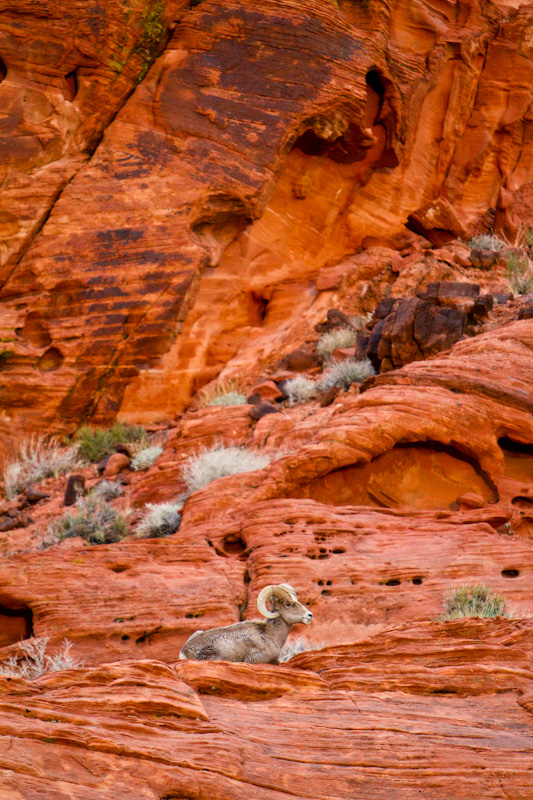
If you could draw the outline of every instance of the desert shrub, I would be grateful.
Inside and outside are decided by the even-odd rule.
[[[120,443],[135,445],[136,449],[141,450],[147,448],[149,443],[146,431],[140,426],[128,425],[120,423],[116,423],[109,429],[82,426],[75,435],[75,441],[81,455],[88,461],[97,462],[114,452],[115,445]]]
[[[147,538],[162,537],[170,535],[174,533],[180,528],[181,517],[179,512],[183,504],[181,501],[173,503],[147,504],[145,516],[137,526],[135,533],[135,538]]]
[[[286,643],[282,649],[280,656],[280,662],[285,662],[289,660],[294,656],[304,652],[321,649],[324,646],[323,643],[317,643],[309,642],[303,637],[296,637]]]
[[[131,469],[138,471],[150,468],[154,463],[158,457],[162,454],[163,450],[161,447],[153,446],[139,451],[136,456],[131,460]]]
[[[533,272],[531,263],[526,256],[511,252],[507,258],[507,265],[506,276],[509,282],[510,289],[516,294],[527,294],[533,286]]]
[[[369,323],[373,317],[373,312],[368,312],[368,313],[357,315],[351,315],[349,318],[351,325],[358,330],[360,329]]]
[[[293,406],[306,401],[315,396],[317,390],[315,382],[301,375],[293,379],[287,380],[284,384],[284,391],[288,398],[289,405]]]
[[[449,591],[443,602],[444,613],[439,619],[446,620],[467,617],[510,617],[511,614],[503,597],[497,595],[487,586],[483,584],[475,584],[457,587]]]
[[[505,249],[507,246],[505,242],[494,234],[480,234],[474,236],[467,242],[467,246],[472,250],[479,249],[484,250],[499,251]]]
[[[230,447],[219,445],[210,449],[206,449],[191,457],[183,469],[183,476],[190,494],[195,492],[221,477],[263,469],[272,460],[272,455],[250,451],[245,447],[234,446]]]
[[[199,408],[215,405],[238,405],[245,404],[247,397],[243,392],[243,382],[236,379],[228,379],[216,384],[210,385],[204,388],[199,392],[197,404]]]
[[[335,349],[355,346],[357,339],[357,331],[347,327],[342,327],[323,334],[318,341],[315,348],[316,353],[321,360],[325,362],[331,359],[333,353]]]
[[[29,439],[22,443],[16,458],[4,467],[3,475],[6,495],[10,501],[31,484],[40,482],[47,477],[54,477],[80,467],[78,452],[76,447],[62,447],[56,438],[32,435]]]
[[[212,399],[207,405],[210,406],[220,405],[225,406],[232,406],[246,404],[247,402],[247,397],[243,394],[237,391],[230,391],[230,392],[220,395]]]
[[[348,360],[340,362],[336,362],[328,369],[324,372],[317,383],[317,387],[319,391],[325,391],[334,386],[338,386],[345,389],[350,387],[353,383],[362,381],[368,377],[376,373],[370,361],[366,359],[360,361]]]
[[[25,655],[21,657],[12,656],[0,664],[0,675],[22,678],[32,680],[45,673],[59,671],[83,666],[83,664],[69,654],[72,643],[65,639],[61,648],[53,657],[45,652],[49,641],[48,637],[39,637],[23,641],[19,644]]]
[[[74,507],[73,511],[65,513],[60,519],[51,524],[49,530],[60,542],[67,538],[80,536],[91,544],[107,544],[120,541],[128,532],[128,525],[124,517],[115,509],[106,503],[102,496],[92,493],[86,497],[79,498]]]
[[[533,246],[533,229],[532,227],[528,227],[525,232],[525,245],[530,247]]]
[[[107,501],[115,499],[124,494],[124,489],[118,480],[112,481],[105,479],[98,484],[94,488],[92,492]]]

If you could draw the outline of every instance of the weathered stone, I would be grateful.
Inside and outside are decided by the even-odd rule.
[[[33,504],[40,502],[40,501],[48,499],[51,496],[47,493],[30,486],[25,493],[25,497],[28,503]]]
[[[9,531],[21,527],[18,517],[13,518],[8,516],[0,520],[0,532]]]
[[[79,497],[85,494],[85,479],[83,475],[78,474],[74,474],[69,476],[67,485],[64,496],[63,505],[66,506],[71,506],[75,504]]]
[[[338,348],[334,350],[332,354],[332,358],[336,361],[353,360],[356,356],[357,350],[355,346],[354,347]]]
[[[115,453],[109,457],[103,473],[104,477],[107,478],[113,477],[129,467],[130,459],[122,453]]]
[[[470,260],[473,266],[482,269],[490,269],[496,262],[498,258],[498,254],[496,252],[489,250],[475,249],[471,251]]]
[[[282,393],[275,382],[271,380],[267,380],[255,386],[252,390],[252,396],[258,394],[262,401],[274,401],[277,399],[282,397]]]
[[[322,396],[320,400],[320,407],[327,407],[333,403],[335,399],[341,391],[341,387],[333,386],[325,392]]]
[[[277,413],[281,411],[280,407],[275,405],[272,402],[264,401],[254,406],[250,409],[249,414],[250,418],[257,421],[263,417],[268,414]]]
[[[281,364],[289,370],[296,372],[304,372],[318,366],[319,362],[315,354],[304,347],[300,347],[285,356],[282,360]]]
[[[131,450],[131,448],[126,445],[121,443],[117,443],[114,448],[115,452],[120,453],[126,456],[131,459],[133,454]]]

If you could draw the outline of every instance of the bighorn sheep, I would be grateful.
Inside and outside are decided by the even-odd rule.
[[[279,664],[279,655],[293,625],[298,623],[309,624],[314,616],[298,600],[294,589],[288,584],[266,586],[259,594],[257,600],[258,611],[267,619],[263,621],[244,621],[235,624],[206,631],[198,631],[191,635],[180,652],[179,659],[214,660],[223,660],[232,662],[265,663]],[[265,607],[268,601],[271,605],[271,612]]]

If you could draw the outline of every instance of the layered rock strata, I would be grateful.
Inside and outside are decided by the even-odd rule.
[[[7,96],[11,142],[20,137],[9,178],[19,198],[30,178],[38,197],[36,217],[29,218],[27,201],[12,203],[6,217],[9,268],[2,291],[2,439],[61,423],[71,431],[83,418],[105,423],[117,414],[142,422],[171,418],[200,386],[218,374],[251,338],[255,345],[239,363],[263,360],[288,333],[287,315],[295,320],[317,311],[315,279],[321,266],[339,263],[373,239],[400,247],[412,237],[405,224],[437,244],[495,220],[511,233],[529,219],[531,60],[528,5],[510,9],[477,0],[460,5],[372,1],[362,4],[266,2],[262,5],[205,1],[182,14],[182,3],[161,2],[156,20],[139,3],[125,9],[109,6],[104,27],[97,7],[79,28],[79,10],[63,14],[59,8],[37,22],[30,7],[5,14],[6,76],[0,87]],[[26,80],[31,119],[18,123],[22,91],[11,109],[13,81]],[[167,46],[130,98],[125,99],[164,39],[173,19],[180,19]],[[37,42],[22,64],[19,36]],[[54,44],[54,64],[43,67]],[[13,31],[22,11],[23,31]]]

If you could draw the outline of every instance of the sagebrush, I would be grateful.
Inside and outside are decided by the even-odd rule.
[[[80,536],[91,544],[107,544],[120,541],[127,535],[129,528],[127,521],[118,511],[108,504],[102,497],[95,493],[78,499],[72,511],[65,513],[62,517],[51,524],[49,528],[51,535],[61,542],[65,539]]]
[[[247,397],[243,392],[243,387],[242,382],[236,379],[229,379],[227,380],[221,380],[219,383],[207,386],[199,392],[197,404],[199,408],[215,405],[241,405],[247,403]]]
[[[315,382],[301,375],[289,380],[284,383],[283,390],[287,396],[289,405],[293,406],[311,399],[316,395],[317,389]]]
[[[57,438],[33,435],[27,440],[22,443],[15,458],[4,467],[3,474],[5,493],[10,501],[32,484],[40,482],[48,477],[54,477],[79,468],[81,465],[76,447],[62,447]]]
[[[478,249],[498,252],[506,248],[507,244],[497,236],[493,234],[479,234],[472,237],[467,243],[468,247],[472,250]]]
[[[249,472],[264,468],[274,457],[270,454],[251,451],[244,447],[235,446],[229,447],[219,445],[210,449],[206,449],[191,457],[184,468],[183,475],[189,494],[199,490],[218,478],[241,473]]]
[[[118,480],[111,481],[106,479],[104,479],[93,488],[92,492],[107,501],[115,499],[124,494],[124,488]]]
[[[149,443],[146,431],[140,426],[117,423],[107,429],[88,426],[82,426],[75,435],[75,442],[82,457],[91,462],[98,462],[115,451],[115,445],[120,444],[134,445],[134,450],[139,451],[148,447]]]
[[[55,655],[47,655],[46,650],[49,639],[48,637],[39,637],[23,641],[19,644],[24,654],[22,657],[12,656],[0,664],[0,675],[11,677],[23,678],[27,680],[32,680],[45,673],[65,670],[83,666],[82,662],[74,658],[70,654],[72,643],[65,639],[60,649]]]
[[[181,520],[180,510],[183,504],[182,500],[174,503],[147,504],[144,517],[135,529],[135,538],[151,538],[168,536],[176,532],[179,528]]]
[[[317,383],[317,389],[320,391],[325,391],[335,386],[347,389],[354,383],[360,382],[376,373],[370,361],[366,359],[358,361],[348,359],[341,362],[334,362],[331,367],[324,372]]]
[[[225,406],[229,406],[242,405],[247,403],[247,397],[243,394],[237,391],[232,391],[213,398],[207,405],[212,406],[220,405]]]
[[[357,342],[357,331],[351,328],[345,327],[340,327],[322,335],[316,344],[315,349],[318,356],[324,363],[330,360],[334,351],[339,348],[343,348],[355,346]]]
[[[466,617],[510,617],[511,613],[504,598],[494,593],[492,589],[484,584],[476,584],[457,587],[450,590],[445,597],[443,603],[444,612],[439,619],[448,620]]]
[[[131,469],[138,471],[150,468],[154,464],[157,459],[163,452],[163,448],[156,446],[150,446],[152,447],[145,448],[139,451],[135,457],[131,460]]]

